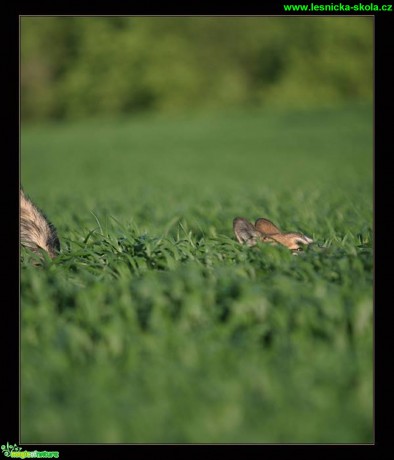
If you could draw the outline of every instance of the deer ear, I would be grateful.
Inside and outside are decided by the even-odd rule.
[[[260,232],[256,230],[254,226],[244,218],[236,217],[233,221],[233,229],[236,237],[239,243],[243,244],[245,243],[249,246],[255,245],[261,236]]]
[[[255,228],[260,232],[269,235],[274,234],[281,233],[280,229],[269,220],[264,218],[260,218],[256,220],[255,224]]]

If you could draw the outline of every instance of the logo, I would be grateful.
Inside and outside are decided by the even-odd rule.
[[[23,458],[21,459],[30,458],[59,458],[59,451],[38,451],[36,450],[32,451],[22,450],[22,447],[17,446],[17,444],[12,445],[7,442],[7,444],[1,446],[1,450],[2,450],[5,457],[18,458]]]

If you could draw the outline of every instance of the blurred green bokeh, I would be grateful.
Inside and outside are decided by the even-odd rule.
[[[35,17],[21,17],[21,112],[23,121],[78,118],[136,113],[141,111],[174,112],[207,109],[220,109],[258,107],[312,107],[371,101],[373,90],[373,18],[367,17],[331,17]]]

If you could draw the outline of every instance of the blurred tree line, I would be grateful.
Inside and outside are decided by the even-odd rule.
[[[301,107],[343,103],[351,101],[372,100],[373,86],[373,19],[368,17],[314,17],[40,17],[21,17],[21,112],[23,120],[64,119],[97,115],[130,113],[144,110],[171,111],[205,108],[216,108],[264,106]]]

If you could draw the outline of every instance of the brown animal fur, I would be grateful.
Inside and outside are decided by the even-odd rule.
[[[238,242],[242,244],[244,243],[250,246],[256,245],[258,241],[272,244],[276,244],[278,243],[285,246],[293,252],[301,250],[303,245],[308,245],[314,241],[301,233],[295,232],[284,233],[279,230],[279,228],[266,218],[260,218],[256,220],[255,225],[253,225],[245,219],[240,217],[236,217],[233,222],[233,229]]]
[[[22,189],[20,191],[20,242],[22,246],[26,247],[35,252],[39,253],[41,250],[45,250],[51,258],[55,257],[60,249],[60,244],[55,227],[49,222],[43,214],[31,201],[24,193]]]

